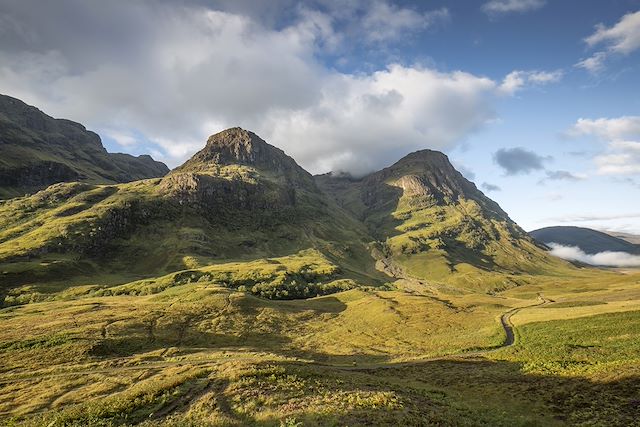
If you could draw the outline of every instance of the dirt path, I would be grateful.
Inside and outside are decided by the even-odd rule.
[[[540,301],[539,303],[523,307],[514,308],[501,316],[501,323],[506,335],[506,339],[502,346],[497,349],[499,349],[511,346],[515,343],[515,339],[514,326],[511,321],[511,317],[523,309],[527,308],[531,308],[544,305],[553,301],[544,298],[541,294],[537,294]]]

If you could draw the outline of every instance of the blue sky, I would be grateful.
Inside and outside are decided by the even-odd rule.
[[[313,174],[341,169],[358,175],[388,165],[413,150],[429,148],[445,151],[456,165],[527,230],[549,225],[577,225],[640,233],[640,0],[490,0],[397,2],[353,0],[273,1],[142,0],[128,3],[70,0],[45,3],[33,0],[0,0],[0,92],[20,98],[52,115],[77,120],[101,135],[108,151],[147,153],[175,167],[204,145],[207,136],[236,124],[255,131],[269,142],[282,148]]]

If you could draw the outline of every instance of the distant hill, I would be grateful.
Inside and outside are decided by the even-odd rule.
[[[620,232],[603,230],[603,232],[617,238],[624,240],[628,242],[636,245],[640,245],[640,235],[633,234]]]
[[[170,170],[163,163],[155,161],[148,155],[135,156],[118,153],[108,153],[103,146],[98,135],[85,129],[82,125],[68,120],[52,118],[38,109],[12,97],[0,95],[0,199],[33,193],[59,182],[79,181],[94,184],[112,184],[163,176]]]
[[[640,253],[640,246],[634,244],[622,239],[606,233],[587,228],[568,226],[553,226],[531,231],[529,234],[535,239],[544,244],[555,243],[567,246],[576,246],[586,253],[593,254],[606,251],[634,253]]]

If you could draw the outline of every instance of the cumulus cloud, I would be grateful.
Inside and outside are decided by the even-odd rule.
[[[494,192],[503,190],[499,186],[485,182],[484,181],[481,185],[481,188],[489,192]]]
[[[629,13],[623,16],[617,23],[609,28],[602,24],[598,24],[594,33],[587,37],[585,41],[590,48],[599,45],[604,45],[604,49],[593,54],[592,56],[582,60],[575,65],[578,67],[584,68],[592,72],[597,72],[603,69],[605,61],[610,55],[615,54],[627,55],[640,48],[640,11],[633,13]]]
[[[607,251],[594,254],[587,254],[579,248],[574,246],[565,246],[555,243],[549,243],[548,245],[551,249],[551,254],[558,257],[566,260],[583,262],[584,263],[597,266],[620,267],[640,267],[640,256],[631,254],[624,252],[617,252]]]
[[[498,165],[504,169],[507,175],[528,174],[537,170],[545,170],[544,162],[551,159],[548,157],[544,157],[520,147],[507,149],[503,148],[497,151],[494,155],[494,160]]]
[[[605,175],[619,175],[640,174],[640,116],[624,116],[617,118],[609,118],[589,119],[581,118],[566,132],[570,137],[587,136],[593,136],[607,143],[605,152],[595,157],[598,173]]]
[[[271,143],[283,149],[312,172],[347,170],[357,175],[385,165],[388,161],[420,148],[449,149],[495,118],[493,103],[506,92],[499,81],[461,71],[442,72],[426,66],[389,64],[374,71],[340,72],[319,60],[323,55],[346,48],[346,40],[358,43],[386,43],[447,20],[448,13],[444,8],[422,13],[379,0],[371,8],[361,1],[341,2],[342,8],[329,1],[317,9],[282,0],[246,7],[247,2],[203,2],[194,0],[178,3],[161,0],[123,3],[67,0],[37,4],[28,0],[7,0],[0,5],[0,22],[12,22],[11,26],[2,26],[3,43],[0,47],[0,91],[17,97],[53,115],[79,121],[133,151],[137,142],[162,153],[162,160],[174,167],[202,146],[207,136],[230,126],[240,126],[254,131]],[[519,87],[547,80],[543,75],[527,74]],[[374,34],[366,28],[384,20],[384,27]],[[288,14],[284,26],[282,16],[286,8]]]
[[[482,10],[486,13],[491,15],[500,14],[513,13],[515,12],[520,13],[541,8],[546,4],[546,0],[492,0],[482,5]]]
[[[307,108],[292,112],[288,111],[272,115],[262,124],[266,135],[279,142],[297,141],[305,145],[289,145],[288,151],[313,171],[349,171],[357,175],[387,163],[389,159],[427,145],[431,148],[445,149],[458,142],[493,118],[490,100],[496,89],[494,81],[463,72],[443,73],[427,68],[393,65],[388,68],[368,75],[334,75],[325,82],[319,102]]]

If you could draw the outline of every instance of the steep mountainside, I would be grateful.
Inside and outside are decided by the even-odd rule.
[[[587,228],[568,226],[557,226],[553,227],[548,227],[532,231],[529,234],[535,239],[544,244],[555,243],[567,246],[576,246],[588,254],[593,254],[606,251],[636,253],[640,253],[640,246],[602,232]]]
[[[147,154],[136,157],[126,154],[112,154],[105,150],[98,135],[85,129],[83,125],[67,120],[51,118],[36,108],[8,96],[0,95],[0,198],[14,197],[38,191],[54,183],[76,181],[98,184],[120,183],[166,175],[168,168],[163,163],[155,161]]]
[[[312,177],[281,151],[269,145],[254,134],[237,127],[212,136],[204,149],[183,165],[161,179],[144,180],[126,184],[101,186],[78,183],[56,184],[32,196],[10,200],[0,205],[0,281],[16,285],[53,280],[77,280],[85,283],[88,275],[94,283],[121,282],[135,278],[161,275],[181,270],[198,268],[227,260],[252,260],[258,258],[291,255],[307,249],[319,250],[328,261],[340,264],[340,277],[365,278],[368,283],[380,283],[385,277],[375,269],[366,244],[372,240],[364,226],[338,207],[317,188]]]
[[[469,273],[516,273],[537,273],[565,268],[565,264],[549,256],[493,201],[488,198],[454,168],[444,154],[429,150],[423,150],[408,155],[390,167],[358,179],[342,176],[334,177],[329,174],[316,177],[316,182],[342,206],[364,222],[373,236],[381,243],[380,248],[386,263],[413,277],[453,281],[460,283],[476,280],[469,277]],[[496,281],[505,281],[502,276]]]

